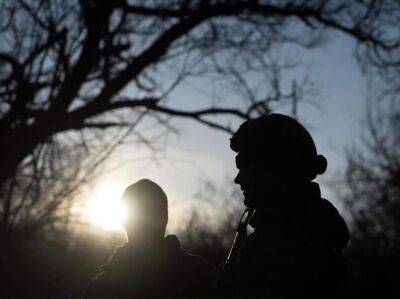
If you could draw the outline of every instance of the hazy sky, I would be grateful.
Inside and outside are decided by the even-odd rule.
[[[108,168],[118,167],[101,177],[95,190],[112,181],[121,194],[126,186],[142,178],[148,178],[157,182],[166,192],[169,198],[170,212],[170,229],[174,228],[185,210],[194,203],[198,204],[199,200],[193,199],[193,195],[199,190],[205,181],[210,181],[222,188],[227,188],[227,183],[237,174],[234,162],[234,154],[229,148],[229,134],[219,132],[189,120],[177,120],[180,130],[179,136],[172,136],[164,159],[159,163],[154,163],[148,160],[134,160],[148,155],[147,151],[130,146],[126,146],[115,154],[108,164]],[[344,162],[343,149],[348,146],[359,136],[360,123],[365,107],[365,80],[353,55],[355,43],[343,34],[332,34],[329,42],[322,47],[311,50],[288,49],[296,53],[297,58],[309,65],[306,69],[310,77],[320,85],[321,93],[315,100],[321,105],[322,111],[306,104],[299,106],[299,118],[309,129],[316,143],[319,153],[325,155],[328,160],[328,170],[320,181],[338,178],[336,174],[343,169]],[[192,100],[202,97],[201,91],[204,86],[186,86],[183,90],[186,97]],[[341,208],[334,193],[322,184],[322,195]],[[282,108],[275,112],[289,113],[287,108]],[[241,122],[235,122],[235,129]]]

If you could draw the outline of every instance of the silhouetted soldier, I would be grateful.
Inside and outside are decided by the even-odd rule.
[[[116,249],[107,264],[101,267],[101,272],[94,278],[85,291],[84,298],[131,298],[136,296],[143,297],[160,297],[199,296],[208,295],[215,285],[217,280],[217,273],[213,266],[200,257],[189,254],[181,248],[178,238],[174,235],[164,236],[168,218],[167,197],[161,188],[152,181],[144,179],[128,187],[124,193],[123,198],[130,216],[124,224],[128,237],[128,243]]]
[[[245,206],[251,209],[250,213],[255,212],[248,222],[255,230],[242,244],[238,256],[232,256],[224,272],[222,287],[226,291],[232,291],[239,296],[282,297],[289,296],[340,296],[340,291],[347,278],[347,268],[342,253],[349,240],[349,233],[346,223],[332,204],[321,197],[319,185],[311,181],[326,171],[327,161],[323,156],[318,155],[312,138],[305,128],[293,118],[278,114],[271,114],[243,123],[231,139],[231,148],[237,153],[236,162],[239,171],[234,182],[240,185],[243,192]]]

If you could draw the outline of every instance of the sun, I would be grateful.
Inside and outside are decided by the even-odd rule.
[[[108,183],[99,184],[89,199],[85,211],[86,216],[91,223],[102,228],[102,229],[112,231],[123,231],[122,223],[126,215],[126,211],[121,201],[121,197],[123,190],[118,184],[107,182]]]

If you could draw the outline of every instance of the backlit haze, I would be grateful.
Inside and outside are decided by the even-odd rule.
[[[206,204],[195,196],[205,182],[213,182],[217,188],[226,189],[227,184],[232,181],[237,172],[234,162],[234,153],[230,150],[228,134],[214,130],[189,120],[176,119],[174,123],[179,130],[179,134],[170,136],[166,148],[156,162],[148,149],[127,144],[115,152],[105,166],[105,171],[85,197],[84,214],[91,223],[101,229],[116,231],[122,231],[121,220],[126,216],[120,201],[121,194],[127,186],[143,178],[152,179],[163,188],[169,198],[169,219],[168,230],[173,231],[183,224],[191,209],[205,209]],[[323,196],[332,202],[340,209],[342,208],[334,193],[325,183],[330,180],[338,180],[345,164],[344,150],[346,146],[350,146],[359,135],[360,121],[365,110],[365,80],[355,59],[352,55],[354,48],[354,41],[338,33],[331,36],[331,40],[324,46],[311,50],[304,50],[297,48],[288,48],[288,52],[294,52],[299,61],[305,62],[306,66],[301,70],[293,72],[293,76],[306,74],[320,86],[320,94],[315,99],[321,108],[305,103],[300,103],[298,111],[299,120],[304,123],[314,138],[319,152],[328,158],[328,171],[319,179]],[[200,84],[192,85],[183,85],[174,99],[177,103],[182,102],[182,109],[199,108],[190,104],[204,101],[209,88]],[[290,113],[290,107],[280,107],[274,112]],[[236,119],[231,119],[233,128],[237,128],[241,123]],[[211,198],[207,205],[218,204],[218,198]],[[225,101],[224,106],[230,106],[230,101]],[[218,213],[224,213],[222,208]]]
[[[106,230],[122,231],[123,229],[121,223],[126,216],[126,212],[120,200],[122,193],[122,186],[117,181],[109,180],[97,184],[90,196],[85,207],[85,215],[92,224]]]

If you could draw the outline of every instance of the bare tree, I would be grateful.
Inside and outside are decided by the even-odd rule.
[[[194,201],[186,214],[186,217],[182,217],[182,221],[185,222],[181,227],[178,233],[181,238],[185,248],[208,259],[217,265],[223,261],[233,241],[233,237],[243,211],[242,197],[240,189],[233,184],[231,179],[227,179],[222,185],[216,185],[212,182],[207,181],[203,182],[202,187],[196,193],[194,197]]]
[[[78,216],[71,213],[74,207],[74,200],[79,196],[82,186],[86,186],[94,178],[99,174],[104,161],[120,143],[124,141],[126,136],[134,128],[130,127],[120,132],[114,132],[110,135],[96,134],[91,136],[92,140],[87,140],[88,136],[83,137],[72,132],[54,136],[37,146],[29,156],[19,165],[12,178],[4,183],[1,187],[2,197],[2,204],[0,208],[0,219],[3,234],[27,234],[45,228],[61,229],[60,225],[67,227],[71,222],[75,223],[83,221]]]
[[[367,100],[367,108],[363,126],[364,130],[362,134],[360,142],[347,151],[347,166],[345,176],[347,187],[343,195],[344,202],[350,213],[353,233],[353,247],[378,254],[395,254],[400,245],[398,232],[399,228],[400,198],[400,121],[400,107],[399,103],[400,87],[400,51],[397,46],[386,52],[382,48],[371,45],[358,52],[358,58],[367,77],[369,96]],[[387,33],[387,37],[392,40],[392,45],[396,44],[396,36],[400,19],[400,10],[396,9],[391,13],[387,13],[393,8],[385,3],[379,9],[386,14],[386,24],[390,29]]]
[[[230,131],[230,126],[211,116],[226,114],[244,119],[271,111],[270,103],[294,99],[296,102],[309,92],[309,85],[299,82],[286,89],[281,83],[282,70],[293,65],[277,62],[272,54],[276,48],[287,43],[293,43],[307,48],[316,46],[325,30],[330,29],[344,32],[359,41],[359,51],[381,62],[382,52],[389,56],[399,45],[399,35],[392,25],[399,9],[399,1],[294,1],[196,1],[178,0],[164,1],[24,0],[3,0],[0,4],[0,157],[1,161],[0,180],[3,190],[1,197],[2,225],[11,225],[22,211],[31,211],[34,205],[34,223],[42,223],[46,216],[37,208],[43,204],[49,212],[67,202],[66,198],[77,191],[77,187],[104,159],[109,150],[97,144],[106,138],[110,150],[120,143],[119,137],[113,138],[103,132],[124,127],[140,141],[146,141],[137,124],[151,120],[161,127],[168,128],[171,117],[189,118],[214,128]],[[215,82],[224,87],[224,99],[240,96],[245,100],[241,105],[227,107],[218,95],[212,102],[207,98],[198,110],[185,110],[172,102],[180,87],[199,78],[210,84]],[[110,135],[126,136],[115,130]],[[44,195],[50,199],[37,204]]]
[[[345,184],[341,183],[338,189],[344,202],[345,207],[350,217],[351,241],[348,253],[350,265],[351,289],[352,295],[363,296],[391,297],[399,295],[397,270],[399,266],[400,235],[399,236],[400,222],[400,107],[398,88],[398,81],[386,82],[387,76],[376,77],[376,69],[367,74],[372,77],[366,115],[363,124],[363,131],[360,140],[347,151],[347,166],[345,172]]]
[[[345,204],[349,211],[352,220],[353,240],[353,246],[371,252],[391,254],[398,252],[400,245],[400,237],[398,233],[400,228],[400,141],[400,111],[399,100],[383,102],[379,105],[370,106],[366,120],[366,131],[363,138],[362,144],[348,152],[346,175],[347,191],[344,197]]]

